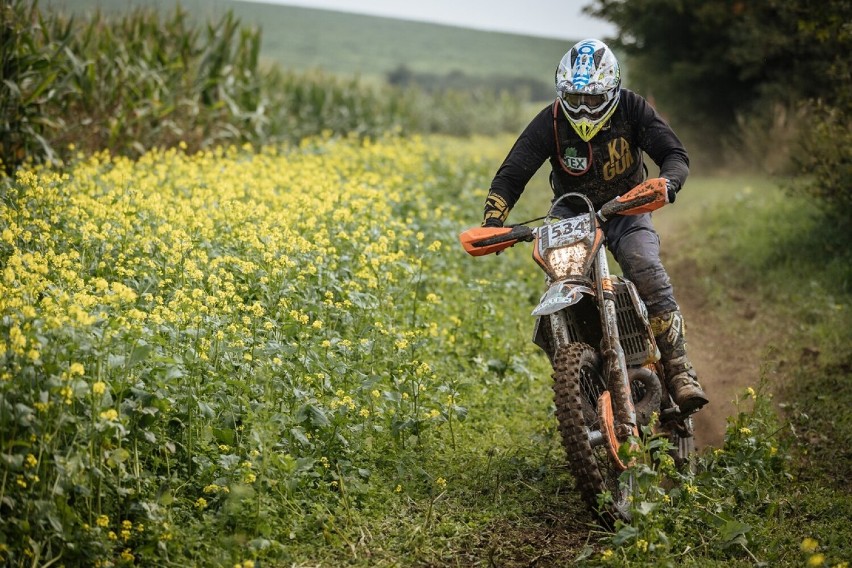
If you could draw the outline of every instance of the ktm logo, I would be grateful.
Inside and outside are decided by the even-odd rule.
[[[624,138],[620,137],[610,141],[607,145],[609,160],[604,164],[603,171],[603,176],[605,180],[610,180],[619,175],[623,174],[634,162],[629,143]]]

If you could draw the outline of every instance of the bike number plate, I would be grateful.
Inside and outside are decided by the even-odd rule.
[[[563,219],[552,224],[544,225],[539,228],[539,246],[542,251],[548,249],[568,245],[581,240],[591,233],[591,225],[589,215],[583,215],[575,217]]]

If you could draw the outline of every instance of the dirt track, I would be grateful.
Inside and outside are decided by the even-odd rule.
[[[663,260],[674,286],[675,296],[685,318],[688,355],[696,369],[701,383],[711,402],[695,415],[696,445],[699,450],[708,446],[721,447],[723,443],[727,417],[736,413],[734,401],[748,387],[757,387],[760,376],[760,366],[767,343],[754,326],[758,309],[733,291],[729,295],[738,306],[728,321],[724,321],[722,316],[706,298],[701,279],[712,278],[712,274],[702,274],[687,252],[672,250],[678,240],[674,235],[683,227],[676,218],[670,217],[658,225],[663,241]]]

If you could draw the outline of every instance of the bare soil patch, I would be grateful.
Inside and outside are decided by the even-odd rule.
[[[735,402],[748,386],[757,387],[760,379],[761,367],[769,341],[758,324],[760,310],[751,299],[734,291],[727,292],[735,306],[735,310],[718,310],[708,301],[702,279],[713,276],[702,273],[693,259],[686,257],[666,261],[666,268],[675,286],[675,295],[685,319],[688,354],[697,372],[699,380],[711,402],[694,416],[696,448],[722,447],[728,417],[736,414],[737,410]]]

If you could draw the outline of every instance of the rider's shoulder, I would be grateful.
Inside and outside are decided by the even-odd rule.
[[[629,89],[621,88],[620,95],[620,103],[633,104],[633,105],[647,102],[645,98],[641,95]]]
[[[653,114],[654,105],[652,99],[647,98],[629,89],[621,88],[619,104],[623,112],[629,119],[642,120],[646,118],[648,114]]]

